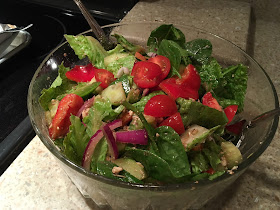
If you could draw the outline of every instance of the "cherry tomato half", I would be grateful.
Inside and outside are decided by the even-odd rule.
[[[66,72],[66,74],[65,74],[67,78],[73,81],[80,82],[87,82],[91,81],[91,80],[95,75],[95,71],[93,70],[97,69],[91,65],[93,64],[90,63],[89,64],[85,66],[77,65],[72,69],[71,70]]]
[[[180,114],[181,113],[177,112],[176,113],[164,120],[159,126],[169,126],[173,128],[179,135],[183,134],[185,131],[184,125]]]
[[[172,115],[176,113],[177,111],[177,107],[175,101],[170,97],[166,95],[157,95],[155,96],[154,96],[149,100],[145,106],[144,110],[144,114],[147,115],[149,115],[155,117],[167,117]]]
[[[97,82],[101,82],[100,86],[103,88],[107,88],[111,82],[112,83],[115,79],[113,73],[110,72],[110,71],[103,69],[96,69],[95,72],[95,78]]]
[[[139,61],[133,67],[131,75],[134,76],[133,81],[141,88],[151,88],[156,86],[160,83],[161,79],[161,70],[160,66],[154,63],[146,61]]]
[[[56,139],[60,137],[62,137],[66,135],[69,129],[70,123],[71,125],[70,118],[71,114],[76,115],[83,104],[84,103],[83,99],[79,96],[75,94],[67,94],[59,103],[58,108],[49,128],[49,134],[52,139]]]
[[[161,69],[162,73],[161,76],[161,80],[165,79],[169,73],[171,68],[170,60],[166,57],[161,55],[157,55],[157,56],[150,58],[148,61],[159,65]]]
[[[220,111],[223,111],[222,107],[221,107],[216,99],[212,96],[211,92],[207,92],[202,98],[202,104],[203,104],[212,108],[216,109]]]
[[[177,76],[176,80],[177,84],[181,85],[185,85],[195,90],[198,90],[200,88],[201,80],[201,79],[197,71],[193,65],[191,64],[189,64],[184,70],[182,74],[181,73],[181,78],[178,78]]]
[[[170,78],[163,80],[159,85],[159,87],[168,95],[173,99],[175,100],[180,97],[183,98],[188,99],[193,98],[191,99],[197,100],[199,97],[198,90],[195,90],[187,86],[177,84],[176,79],[174,78]]]

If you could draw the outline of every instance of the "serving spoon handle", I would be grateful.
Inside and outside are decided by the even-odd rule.
[[[92,30],[92,31],[97,38],[106,50],[112,49],[113,44],[109,38],[110,37],[107,37],[104,31],[101,27],[93,17],[85,6],[82,2],[81,0],[74,0],[74,1],[80,10]]]

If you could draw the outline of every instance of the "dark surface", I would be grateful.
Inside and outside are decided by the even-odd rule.
[[[34,73],[46,55],[53,49],[64,41],[63,34],[70,34],[75,35],[84,31],[89,30],[89,26],[74,4],[72,0],[23,0],[19,1],[11,0],[1,4],[0,9],[0,23],[7,23],[19,26],[25,26],[33,23],[33,26],[27,30],[31,35],[32,39],[29,45],[11,58],[0,64],[0,111],[1,115],[0,120],[0,174],[2,174],[9,165],[35,135],[28,117],[27,104],[27,99],[28,87]],[[123,1],[117,5],[112,1],[88,1],[84,0],[85,5],[87,5],[92,14],[100,25],[104,25],[118,22],[134,4],[133,1]]]

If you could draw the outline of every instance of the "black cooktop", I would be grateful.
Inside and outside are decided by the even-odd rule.
[[[33,24],[33,26],[27,30],[31,35],[32,39],[29,45],[12,57],[4,62],[0,64],[0,111],[1,115],[0,120],[0,176],[35,135],[28,117],[27,104],[27,97],[28,87],[34,73],[46,55],[53,49],[64,41],[63,34],[78,34],[89,29],[89,26],[77,8],[73,0],[9,0],[0,4],[0,23],[8,23],[23,26]],[[115,0],[82,0],[100,25],[115,23],[122,19],[129,10],[134,6],[137,1],[133,0],[113,1]]]

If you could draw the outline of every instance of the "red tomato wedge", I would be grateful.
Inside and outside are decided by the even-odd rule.
[[[176,77],[176,80],[177,84],[181,85],[185,85],[195,90],[198,90],[200,87],[201,83],[201,79],[197,71],[193,65],[191,64],[189,64],[184,70],[182,74],[181,73],[181,78]]]
[[[95,72],[94,71],[96,68],[91,65],[93,64],[89,63],[88,65],[84,66],[77,65],[72,69],[65,74],[67,78],[73,81],[80,82],[87,82],[91,81],[91,79],[95,76]]]
[[[222,107],[221,107],[216,99],[212,96],[211,92],[207,92],[202,98],[202,104],[203,104],[212,108],[216,109],[220,111],[223,111]]]
[[[168,117],[176,113],[177,111],[177,106],[174,100],[170,97],[166,95],[158,95],[154,96],[149,100],[145,106],[144,110],[144,114],[147,115],[149,115],[155,117]]]
[[[170,60],[166,57],[161,55],[157,55],[157,56],[150,58],[148,61],[159,65],[161,69],[162,73],[161,76],[161,80],[165,79],[169,73],[171,68]]]
[[[174,78],[169,78],[167,79],[162,81],[159,85],[160,88],[168,95],[173,99],[175,100],[180,97],[183,98],[188,99],[193,98],[191,99],[197,100],[199,97],[198,90],[195,90],[189,87],[184,85],[180,85],[176,83],[176,79]]]
[[[176,113],[164,120],[159,126],[169,126],[173,128],[179,135],[183,134],[185,131],[185,130],[181,116],[179,112],[176,112]]]
[[[71,114],[76,115],[80,108],[83,104],[84,103],[83,99],[79,96],[75,94],[67,94],[59,103],[58,108],[49,128],[49,134],[52,139],[56,139],[60,137],[62,137],[66,135],[69,129],[70,123],[71,125],[70,118]]]
[[[133,79],[137,86],[138,86],[141,88],[151,88],[157,86],[161,81],[161,70],[160,66],[154,63],[146,61],[140,61],[136,63],[135,63],[134,67],[133,67],[131,75],[135,77]]]
[[[103,88],[107,88],[111,82],[112,83],[115,79],[113,73],[110,72],[110,71],[103,69],[96,69],[95,72],[95,78],[97,82],[101,82],[100,86]]]
[[[229,124],[231,122],[235,115],[237,111],[238,107],[238,105],[229,105],[231,106],[227,106],[224,110],[225,113],[228,119],[228,123],[226,124]]]

